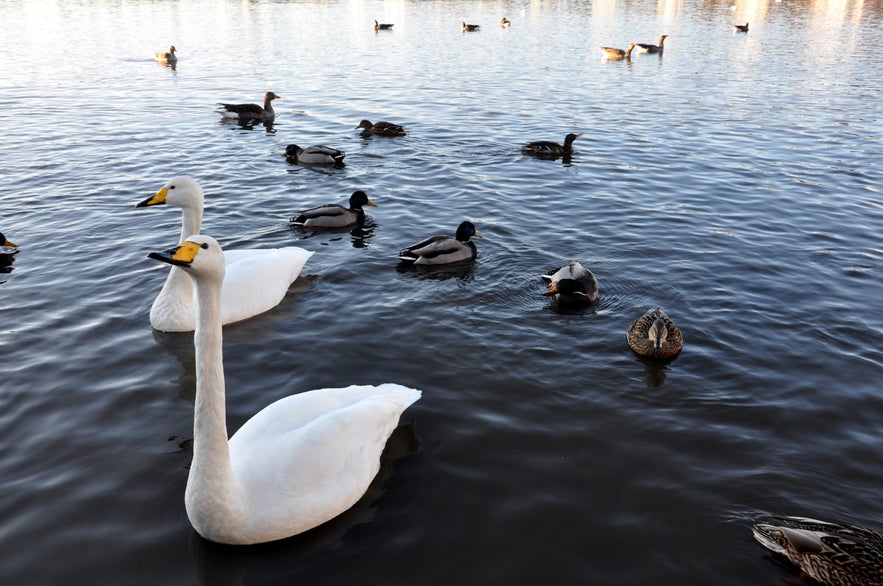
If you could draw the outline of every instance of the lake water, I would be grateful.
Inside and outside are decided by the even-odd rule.
[[[883,528],[883,278],[883,59],[883,10],[862,1],[476,2],[239,2],[220,0],[153,2],[20,0],[0,3],[4,59],[0,67],[2,115],[0,231],[22,247],[9,272],[0,274],[0,580],[5,584],[778,584],[795,574],[754,543],[749,525],[763,513],[799,514]],[[314,388],[389,381],[422,389],[380,477],[362,503],[326,526],[288,540],[256,547],[220,547],[195,536],[184,511],[195,383],[191,335],[154,332],[147,313],[169,270],[146,257],[177,243],[181,215],[174,209],[132,207],[180,173],[198,178],[208,194],[203,230],[231,248],[298,245],[316,252],[280,307],[224,330],[229,430],[278,397]],[[395,253],[429,234],[450,233],[466,218],[484,235],[474,265],[436,272],[400,270]],[[625,328],[646,309],[659,305],[684,331],[685,350],[667,367],[643,363],[626,347]],[[346,198],[361,188],[377,203],[363,232],[309,235],[288,229],[287,219],[300,209]],[[540,275],[572,259],[580,260],[600,281],[599,301],[584,311],[560,312],[543,297]],[[222,124],[213,110],[216,102],[256,102],[268,90],[280,94],[273,129]],[[315,170],[289,165],[279,154],[288,143],[325,144],[347,151],[346,168]],[[571,161],[534,159],[520,154],[521,143],[562,139],[569,132],[583,132]],[[667,33],[664,56],[635,55],[630,62],[603,62],[599,46],[655,41]],[[362,118],[402,123],[407,137],[363,139],[354,128]],[[172,42],[180,59],[174,71],[152,61]],[[461,33],[463,20],[483,26],[477,33]],[[749,21],[749,34],[735,34],[732,24]],[[373,18],[396,26],[375,34]]]

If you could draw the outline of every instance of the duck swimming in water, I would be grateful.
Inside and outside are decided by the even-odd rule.
[[[734,28],[736,32],[738,32],[747,33],[749,29],[749,23],[747,22],[743,25],[734,25]]]
[[[553,157],[568,156],[573,153],[573,143],[578,137],[582,136],[582,133],[570,133],[565,136],[563,145],[552,141],[537,141],[528,143],[521,148],[523,153],[541,157]]]
[[[399,259],[403,262],[421,266],[441,265],[474,260],[477,255],[477,248],[471,240],[472,237],[482,238],[481,234],[477,232],[473,223],[465,220],[459,226],[454,237],[439,235],[428,238],[403,250],[399,254]]]
[[[326,204],[302,211],[298,216],[291,218],[290,224],[309,229],[316,228],[340,228],[363,223],[365,219],[365,213],[362,206],[377,206],[368,197],[364,191],[354,191],[349,200],[349,208],[336,204]]]
[[[302,148],[295,144],[287,145],[284,155],[290,163],[302,163],[308,165],[331,165],[341,167],[344,165],[343,159],[347,155],[342,151],[322,145],[318,145]]]
[[[382,121],[372,124],[369,120],[365,119],[360,122],[356,129],[362,129],[363,134],[373,134],[383,136],[404,136],[406,133],[402,126],[391,123],[390,122]]]
[[[650,310],[633,322],[627,330],[627,341],[630,348],[638,355],[645,358],[669,360],[675,358],[683,348],[683,338],[680,330],[664,311],[657,307]]]
[[[572,261],[551,274],[541,276],[549,282],[548,290],[542,294],[546,296],[552,296],[560,305],[577,306],[585,306],[594,302],[598,296],[599,286],[595,275],[576,261]]]
[[[752,529],[755,539],[766,548],[785,557],[800,568],[805,574],[827,586],[866,586],[883,584],[883,533],[853,525],[834,523],[799,517],[773,516],[763,523],[755,524]]]
[[[462,23],[462,31],[467,32],[473,32],[479,30],[480,26],[481,25],[475,24],[467,24],[464,20]]]
[[[380,30],[391,30],[394,25],[395,24],[384,23],[380,23],[376,20],[373,21],[374,25],[374,29],[375,31]]]

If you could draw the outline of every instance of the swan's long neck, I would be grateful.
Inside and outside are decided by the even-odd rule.
[[[195,334],[196,391],[194,412],[193,457],[187,491],[199,488],[211,491],[223,486],[229,486],[233,476],[229,452],[225,406],[225,387],[222,352],[221,299],[222,280],[205,280],[196,281],[197,315]]]
[[[183,242],[191,236],[200,234],[203,211],[201,207],[197,209],[186,207],[182,209],[182,225],[180,242]]]

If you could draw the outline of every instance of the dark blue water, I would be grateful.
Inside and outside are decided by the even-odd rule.
[[[0,67],[0,99],[6,136],[0,147],[0,231],[22,247],[9,273],[0,273],[0,579],[9,584],[350,584],[778,584],[793,571],[777,563],[750,537],[751,520],[765,512],[814,516],[882,528],[883,346],[883,158],[881,12],[867,3],[482,3],[46,2],[27,0],[0,5],[6,57]],[[224,328],[229,429],[279,397],[314,388],[389,381],[424,390],[423,399],[409,409],[380,478],[361,504],[325,527],[283,542],[245,549],[212,545],[194,535],[184,510],[194,391],[192,336],[152,332],[147,312],[167,273],[145,255],[177,243],[181,216],[173,209],[132,207],[180,173],[198,178],[208,194],[203,230],[230,248],[298,245],[316,252],[284,301],[268,314]],[[396,252],[430,234],[450,233],[467,218],[483,233],[476,263],[448,271],[397,270]],[[625,328],[652,306],[662,306],[684,331],[685,350],[668,366],[644,364],[626,346]],[[326,202],[343,202],[357,188],[377,202],[365,231],[307,236],[286,225],[293,212]],[[584,311],[560,312],[543,295],[541,275],[573,259],[594,271],[600,283],[600,299]],[[256,101],[268,89],[281,95],[273,129],[222,124],[212,110],[217,101]],[[347,151],[346,168],[317,170],[288,165],[279,154],[287,144],[327,144]],[[570,161],[525,158],[518,147],[529,140],[562,140],[567,132],[583,132]],[[598,47],[655,41],[666,32],[665,54],[605,63]],[[363,139],[353,128],[364,118],[402,123],[408,137]],[[180,60],[175,70],[152,63],[152,54],[175,43]],[[483,25],[478,33],[462,34],[462,20]],[[748,35],[733,33],[732,23],[751,21]],[[375,35],[373,18],[396,26]]]

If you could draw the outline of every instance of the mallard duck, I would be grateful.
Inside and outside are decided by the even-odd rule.
[[[672,359],[677,356],[683,346],[683,338],[680,330],[663,310],[657,307],[648,311],[629,326],[627,333],[627,342],[631,349],[638,355],[646,358],[663,359]]]
[[[374,30],[391,30],[394,25],[395,24],[381,23],[380,23],[376,20],[374,20]]]
[[[661,35],[657,45],[638,43],[637,45],[637,49],[639,53],[646,53],[651,54],[662,53],[664,50],[664,41],[668,35]]]
[[[736,32],[740,32],[747,33],[749,29],[749,23],[747,22],[743,25],[734,25],[735,30]]]
[[[783,555],[812,578],[828,586],[860,586],[883,585],[883,534],[860,526],[833,523],[798,517],[773,516],[768,522],[753,525],[752,531],[757,541],[770,550]]]
[[[326,204],[302,211],[299,215],[291,219],[289,223],[306,228],[340,228],[364,222],[366,216],[362,206],[367,205],[377,207],[375,203],[370,200],[364,191],[354,191],[349,200],[349,208],[336,204]]]
[[[0,233],[0,254],[5,254],[9,255],[19,253],[19,246],[6,238],[6,236],[2,233]]]
[[[468,261],[475,259],[477,255],[476,245],[470,241],[472,237],[482,238],[481,234],[477,232],[473,223],[465,220],[458,226],[455,237],[439,235],[428,238],[403,250],[399,254],[399,259],[404,262],[422,266],[439,265]]]
[[[168,52],[157,52],[154,54],[155,60],[160,63],[177,63],[176,49],[174,45],[170,45]]]
[[[313,253],[297,246],[268,249],[247,249],[227,250],[224,256],[227,264],[221,299],[221,319],[224,324],[235,322],[263,313],[279,304]],[[178,268],[173,267],[151,307],[150,323],[155,330],[170,332],[193,331],[196,326],[196,302],[191,279]],[[181,242],[200,232],[204,206],[204,192],[198,182],[191,177],[179,176],[169,181],[154,195],[137,204],[139,208],[166,204],[182,210]]]
[[[539,141],[531,142],[525,145],[521,149],[523,153],[539,156],[557,157],[571,155],[573,152],[573,143],[578,137],[582,136],[582,133],[570,133],[565,137],[563,145],[550,141]]]
[[[543,279],[549,282],[548,290],[542,294],[548,296],[553,296],[560,304],[577,306],[591,304],[597,299],[599,288],[598,282],[594,274],[583,266],[577,261],[572,261],[567,265],[548,275],[542,275]]]
[[[383,136],[402,136],[406,134],[402,126],[388,122],[382,121],[372,124],[369,120],[365,119],[360,122],[356,129],[362,129],[363,134],[373,134]]]
[[[290,163],[301,163],[309,165],[325,165],[344,166],[343,160],[346,156],[344,152],[336,149],[321,145],[316,145],[305,148],[302,148],[295,144],[291,144],[286,147],[284,155]]]
[[[241,122],[260,121],[272,121],[275,117],[275,112],[272,106],[272,100],[282,98],[273,92],[266,92],[264,95],[263,107],[256,104],[236,104],[220,103],[221,109],[217,111],[225,118],[236,119]]]
[[[254,544],[278,540],[307,531],[343,513],[361,498],[379,469],[381,452],[404,410],[421,397],[421,391],[394,384],[311,390],[276,400],[249,419],[228,440],[222,341],[222,289],[226,280],[224,254],[217,241],[206,235],[193,236],[167,251],[149,253],[150,258],[164,262],[185,273],[195,286],[198,319],[194,336],[196,373],[192,458],[185,493],[185,509],[195,531],[208,540],[226,544]]]
[[[470,32],[479,30],[480,26],[481,25],[473,24],[467,24],[464,20],[462,23],[462,30],[465,32]]]
[[[637,43],[631,43],[626,50],[609,47],[602,47],[601,49],[604,59],[611,60],[630,60],[632,51],[637,45]]]
[[[510,27],[511,23],[506,17],[502,17],[500,21],[500,26],[504,28],[506,28]]]

